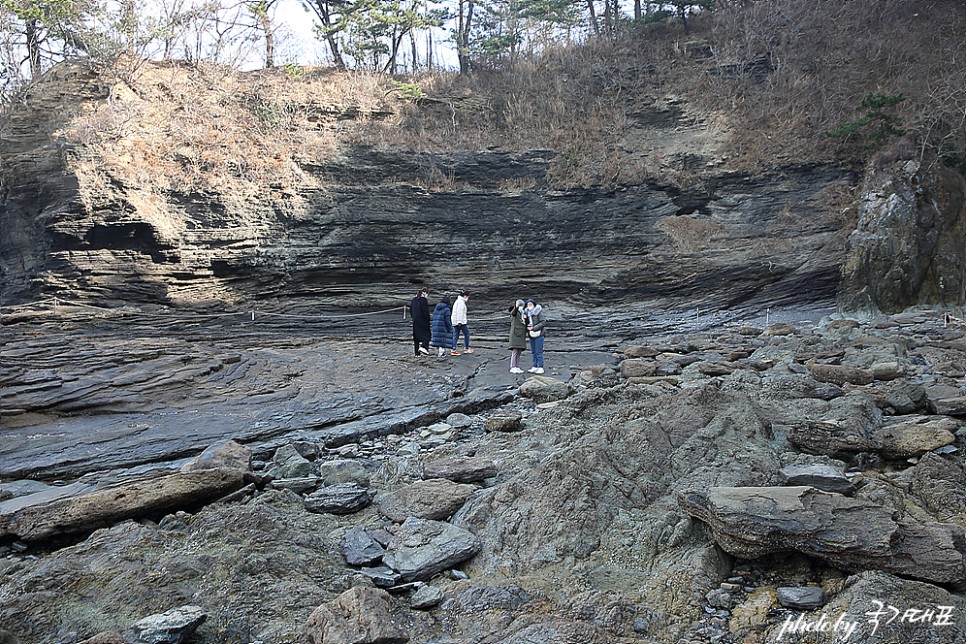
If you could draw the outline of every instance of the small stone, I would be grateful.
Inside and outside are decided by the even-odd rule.
[[[497,475],[497,466],[493,461],[485,458],[465,457],[449,457],[424,464],[424,479],[442,478],[459,483],[466,483],[479,482]]]
[[[347,514],[355,512],[369,505],[372,501],[375,495],[373,491],[353,483],[345,483],[321,488],[305,498],[304,503],[305,508],[311,512],[318,513]]]
[[[872,373],[875,380],[886,381],[894,380],[905,375],[905,370],[898,362],[881,362],[872,364],[869,369]]]
[[[444,594],[442,590],[436,587],[429,585],[424,585],[415,592],[412,597],[410,603],[411,608],[419,610],[424,610],[432,608],[441,603],[444,598]]]
[[[385,553],[385,549],[372,537],[363,526],[354,526],[344,536],[341,546],[343,556],[348,564],[354,566],[370,566],[380,561]]]
[[[267,486],[272,489],[289,490],[297,494],[301,494],[315,489],[319,483],[319,479],[314,476],[286,479],[282,478],[273,480]]]
[[[410,517],[396,530],[387,548],[387,553],[383,559],[386,565],[400,573],[401,582],[425,581],[438,573],[471,558],[479,552],[482,544],[476,536],[464,529],[448,523]]]
[[[649,620],[645,617],[639,617],[641,616],[635,618],[634,622],[632,627],[635,633],[642,634],[646,634],[650,628],[650,624]]]
[[[355,483],[361,486],[368,486],[370,481],[369,472],[363,461],[356,459],[333,459],[318,463],[319,474],[324,486],[333,485],[343,483]]]
[[[199,456],[182,466],[181,471],[185,472],[203,469],[226,468],[238,469],[245,471],[251,471],[251,450],[232,440],[226,440],[214,444],[205,449]]]
[[[706,594],[706,599],[711,607],[722,609],[727,609],[733,607],[733,600],[731,594],[721,588],[715,589]]]
[[[485,432],[512,432],[519,431],[522,427],[522,414],[518,413],[495,415],[488,418],[484,425]]]
[[[400,575],[387,566],[382,565],[374,567],[361,567],[360,573],[371,579],[376,586],[382,588],[389,588],[397,585],[400,579]]]
[[[521,396],[531,399],[536,403],[552,402],[566,398],[571,392],[570,386],[566,383],[551,377],[535,375],[530,377],[519,387],[519,392]]]
[[[789,323],[777,323],[766,327],[762,333],[762,335],[769,336],[786,336],[795,334],[796,329],[794,325]]]
[[[831,384],[816,386],[810,393],[810,397],[822,400],[829,401],[844,396],[845,392],[842,388]]]
[[[312,464],[306,459],[298,453],[294,446],[290,445],[285,445],[278,449],[273,456],[271,472],[277,478],[285,479],[302,478],[312,475]]]
[[[416,482],[392,492],[381,494],[378,498],[378,504],[384,516],[396,522],[402,522],[411,516],[427,519],[447,519],[463,506],[477,488],[471,485],[456,483],[447,479],[430,479]]]
[[[438,434],[436,435],[445,434],[450,432],[455,428],[447,423],[436,423],[428,427],[428,431],[432,434]]]
[[[810,610],[818,608],[824,605],[825,601],[825,596],[821,587],[815,586],[806,586],[802,587],[779,587],[777,590],[777,597],[779,602],[783,607],[798,610]]]
[[[198,606],[182,606],[162,613],[150,616],[138,621],[131,628],[134,642],[144,642],[152,644],[180,644],[185,641],[206,621],[207,616],[202,608]]]
[[[446,422],[449,426],[462,429],[471,427],[473,423],[473,419],[468,415],[460,413],[453,413],[446,418]]]

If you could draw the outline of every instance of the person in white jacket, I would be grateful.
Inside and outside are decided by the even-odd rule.
[[[455,336],[455,344],[458,345],[461,332],[464,338],[464,352],[469,354],[475,352],[470,345],[470,336],[467,317],[467,302],[469,298],[468,292],[464,290],[460,292],[453,306],[451,318]],[[459,355],[455,345],[451,355]]]

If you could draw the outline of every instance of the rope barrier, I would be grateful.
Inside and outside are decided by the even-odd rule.
[[[346,314],[298,314],[284,313],[254,309],[208,314],[191,312],[190,317],[198,319],[222,318],[243,315],[250,318],[253,323],[259,317],[274,317],[296,319],[317,319],[321,320],[332,319],[346,319],[382,315],[402,310],[402,319],[406,319],[407,306],[401,306],[375,311]],[[52,304],[54,311],[59,306],[72,306],[89,309],[104,313],[124,310],[97,306],[75,301],[64,300],[54,296],[33,302],[7,307],[0,307],[0,312],[5,309],[15,312],[21,312],[31,308],[39,308],[47,304]]]
[[[191,312],[191,317],[197,319],[207,319],[231,317],[244,315],[255,323],[257,317],[271,317],[309,320],[313,319],[322,320],[350,319],[387,314],[402,309],[402,319],[407,320],[408,305],[367,312],[344,314],[301,314],[285,313],[255,309],[208,314]],[[33,308],[39,308],[48,304],[52,304],[54,311],[60,306],[70,306],[84,308],[104,313],[120,311],[124,308],[111,308],[93,305],[81,302],[66,300],[53,296],[32,302],[14,306],[0,307],[0,313],[5,309],[14,312],[20,312]],[[505,320],[507,315],[496,315],[488,317],[475,318],[472,322],[491,322]]]

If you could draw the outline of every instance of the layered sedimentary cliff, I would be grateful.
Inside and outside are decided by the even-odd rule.
[[[115,114],[127,103],[161,100],[127,95],[88,69],[66,66],[53,70],[12,112],[0,137],[3,191],[0,201],[0,270],[4,303],[50,295],[183,304],[215,300],[237,302],[266,297],[309,297],[339,305],[397,302],[421,283],[439,290],[464,286],[493,297],[524,290],[544,298],[596,301],[644,299],[704,307],[724,307],[755,300],[766,303],[833,300],[850,223],[845,211],[855,176],[834,165],[792,165],[754,176],[733,172],[718,151],[728,134],[726,125],[708,115],[690,113],[686,103],[644,105],[623,140],[635,156],[657,169],[641,180],[618,179],[605,186],[556,189],[546,179],[556,151],[415,152],[371,145],[364,138],[319,158],[295,158],[302,181],[292,186],[246,184],[243,194],[233,185],[168,185],[161,191],[106,167],[124,166],[118,157],[94,173],[98,160],[76,138],[65,142],[62,132],[79,128],[70,120],[108,104]],[[137,147],[119,134],[113,150]],[[675,181],[660,172],[675,167]],[[351,109],[332,118],[352,119]]]

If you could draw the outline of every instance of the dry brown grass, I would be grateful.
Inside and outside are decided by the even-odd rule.
[[[716,239],[724,232],[725,228],[722,224],[703,217],[685,216],[672,216],[659,218],[654,227],[666,233],[677,248],[684,253],[695,253],[712,247]]]
[[[121,63],[103,76],[111,85],[110,99],[86,106],[59,134],[80,153],[78,164],[82,169],[110,176],[113,180],[159,191],[215,190],[241,195],[256,193],[265,185],[286,186],[305,181],[298,160],[323,161],[337,154],[340,146],[360,141],[370,119],[391,118],[396,112],[387,94],[389,79],[369,74],[339,74],[326,70],[310,70],[299,78],[280,70],[244,73],[217,66],[188,66],[142,62],[129,69]],[[98,159],[98,165],[83,165],[83,158]]]
[[[869,91],[906,94],[899,110],[905,124],[920,135],[912,146],[921,154],[966,156],[966,7],[951,0],[912,3],[905,0],[773,0],[766,3],[733,3],[693,20],[687,37],[676,23],[650,25],[613,40],[595,40],[579,46],[560,47],[506,69],[483,71],[465,78],[446,73],[398,80],[418,85],[424,96],[410,99],[385,75],[314,68],[239,73],[222,67],[122,60],[104,75],[113,88],[110,99],[88,107],[61,132],[80,159],[100,159],[86,170],[156,191],[223,190],[245,195],[265,186],[288,186],[306,181],[299,164],[323,162],[356,145],[421,152],[550,149],[555,155],[547,176],[551,187],[604,186],[658,179],[685,187],[701,183],[701,172],[665,166],[659,146],[643,156],[621,144],[636,125],[630,115],[657,97],[678,96],[720,122],[722,153],[731,168],[754,173],[779,165],[837,160],[860,163],[869,155],[868,141],[859,136],[835,140],[824,133],[857,117],[855,108]],[[447,189],[453,179],[428,166],[422,182],[427,189]],[[712,50],[712,58],[695,57],[694,51]]]
[[[857,108],[864,97],[873,92],[907,97],[895,110],[907,130],[914,130],[925,151],[938,151],[944,141],[948,150],[966,144],[966,127],[955,121],[966,101],[966,7],[961,1],[945,0],[914,2],[907,0],[813,0],[773,0],[767,3],[738,3],[726,6],[703,25],[701,36],[712,44],[719,67],[702,76],[703,90],[693,95],[706,105],[727,106],[734,114],[734,160],[752,169],[764,163],[824,160],[831,158],[860,163],[888,140],[876,141],[868,128],[848,137],[833,138],[826,133],[863,115]],[[934,132],[926,132],[927,122],[935,125]]]

